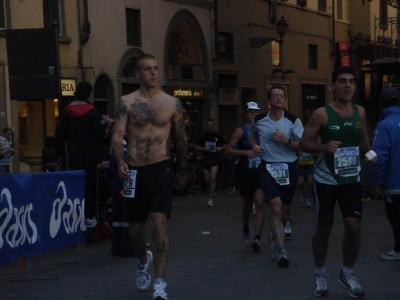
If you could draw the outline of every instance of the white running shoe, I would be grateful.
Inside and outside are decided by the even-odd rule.
[[[154,283],[154,287],[153,285],[154,291],[153,296],[153,300],[169,300],[166,290],[167,284],[162,280],[161,279],[161,283]]]
[[[283,249],[279,250],[279,255],[277,261],[277,265],[280,267],[287,267],[289,264],[289,262],[286,249]]]
[[[301,190],[300,193],[300,201],[303,202],[305,201],[305,192]]]
[[[312,207],[311,200],[310,199],[306,199],[306,207],[308,208]]]
[[[386,254],[382,254],[381,257],[382,260],[386,260],[390,261],[395,260],[400,260],[400,252],[397,252],[393,250],[391,251]]]
[[[290,223],[291,222],[290,218],[289,218],[284,228],[284,236],[286,237],[291,236],[293,235]]]
[[[254,217],[256,214],[255,204],[253,204],[251,214],[250,212],[250,216]]]
[[[364,291],[358,282],[357,278],[354,275],[346,276],[343,275],[343,271],[341,270],[338,281],[343,287],[348,289],[349,293],[352,298],[359,298],[363,297],[365,293]]]
[[[209,199],[207,203],[207,207],[213,207],[213,199]]]
[[[327,276],[325,275],[315,275],[315,286],[314,295],[320,297],[330,296],[329,295],[329,294],[327,282]]]
[[[97,223],[96,217],[91,218],[93,219],[86,219],[85,221],[86,227],[91,228],[92,228],[96,227]]]
[[[271,260],[276,260],[278,257],[278,246],[276,242],[273,238],[273,234],[271,231],[268,235],[269,246],[269,250],[268,253],[270,257]]]
[[[251,242],[251,237],[249,232],[244,232],[243,230],[243,233],[242,240],[244,244],[246,247],[250,247],[252,240]]]
[[[147,251],[147,262],[145,265],[141,265],[139,261],[137,263],[138,269],[136,272],[137,278],[136,282],[138,287],[140,291],[144,291],[145,290],[149,287],[151,282],[151,277],[149,273],[148,275],[148,268],[151,263],[153,259],[153,256],[151,251]]]

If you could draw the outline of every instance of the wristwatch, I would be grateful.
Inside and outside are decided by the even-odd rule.
[[[287,143],[285,144],[288,145],[289,145],[292,141],[293,140],[289,138]]]

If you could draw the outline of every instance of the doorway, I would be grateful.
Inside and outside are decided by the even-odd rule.
[[[33,173],[38,172],[42,172],[41,167],[41,155],[46,136],[55,136],[56,125],[58,121],[58,99],[44,99],[40,100],[18,101],[18,148],[20,160],[20,172],[29,172]]]

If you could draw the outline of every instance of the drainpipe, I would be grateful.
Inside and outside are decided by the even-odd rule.
[[[88,13],[88,4],[87,0],[83,0],[84,10],[84,21],[82,25],[82,34],[83,34],[81,42],[83,46],[89,39],[91,31],[90,29],[90,25]]]
[[[332,51],[330,57],[335,56],[336,52],[335,37],[335,0],[332,0]]]
[[[78,27],[80,40],[78,52],[78,65],[81,70],[81,80],[84,81],[85,79],[84,69],[83,62],[83,48],[82,46],[87,42],[88,42],[90,35],[90,24],[88,14],[88,4],[87,0],[83,0],[83,11],[84,19],[82,23],[81,22],[81,0],[77,0],[78,16]]]
[[[209,105],[210,113],[212,113],[211,109],[213,108],[218,109],[218,105],[213,105],[216,104],[218,92],[218,81],[217,77],[216,70],[215,70],[218,63],[219,57],[219,31],[218,8],[218,0],[214,0],[213,2],[214,32],[214,56],[212,59],[212,81],[210,89],[211,94],[210,95],[210,103]],[[219,113],[215,112],[216,115]],[[216,116],[211,116],[215,118]]]
[[[219,55],[219,39],[218,16],[218,1],[216,0],[214,0],[214,8],[213,6],[214,12],[214,41],[215,53],[217,59]]]

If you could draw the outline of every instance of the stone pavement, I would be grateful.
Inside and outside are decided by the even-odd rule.
[[[311,240],[315,224],[314,208],[308,208],[296,198],[293,203],[292,220],[293,237],[285,238],[290,262],[289,268],[282,269],[269,259],[267,252],[267,243],[268,223],[264,227],[261,243],[261,254],[252,254],[251,249],[243,246],[241,239],[241,199],[240,195],[230,196],[227,189],[222,189],[217,193],[214,208],[206,208],[207,195],[198,193],[191,197],[185,196],[174,198],[172,215],[168,223],[171,247],[166,281],[168,285],[167,291],[171,300],[182,299],[188,300],[201,299],[238,299],[242,300],[259,299],[316,299],[313,294],[314,282]],[[136,258],[114,257],[110,255],[111,240],[85,245],[82,251],[83,259],[79,264],[77,245],[47,252],[27,260],[25,264],[25,280],[21,282],[12,279],[18,279],[19,265],[17,261],[0,267],[0,300],[24,299],[59,300],[88,300],[96,299],[137,300],[152,299],[152,288],[144,292],[138,292],[135,282]],[[400,299],[400,261],[387,262],[380,259],[380,254],[392,250],[393,242],[391,230],[385,215],[383,201],[365,201],[362,228],[362,246],[356,266],[355,272],[366,293],[365,299],[378,300]],[[326,267],[329,274],[328,283],[331,296],[327,299],[351,299],[347,292],[336,282],[341,265],[341,239],[343,232],[340,212],[337,208],[335,225],[332,232]],[[269,210],[267,206],[267,220],[269,220]]]

